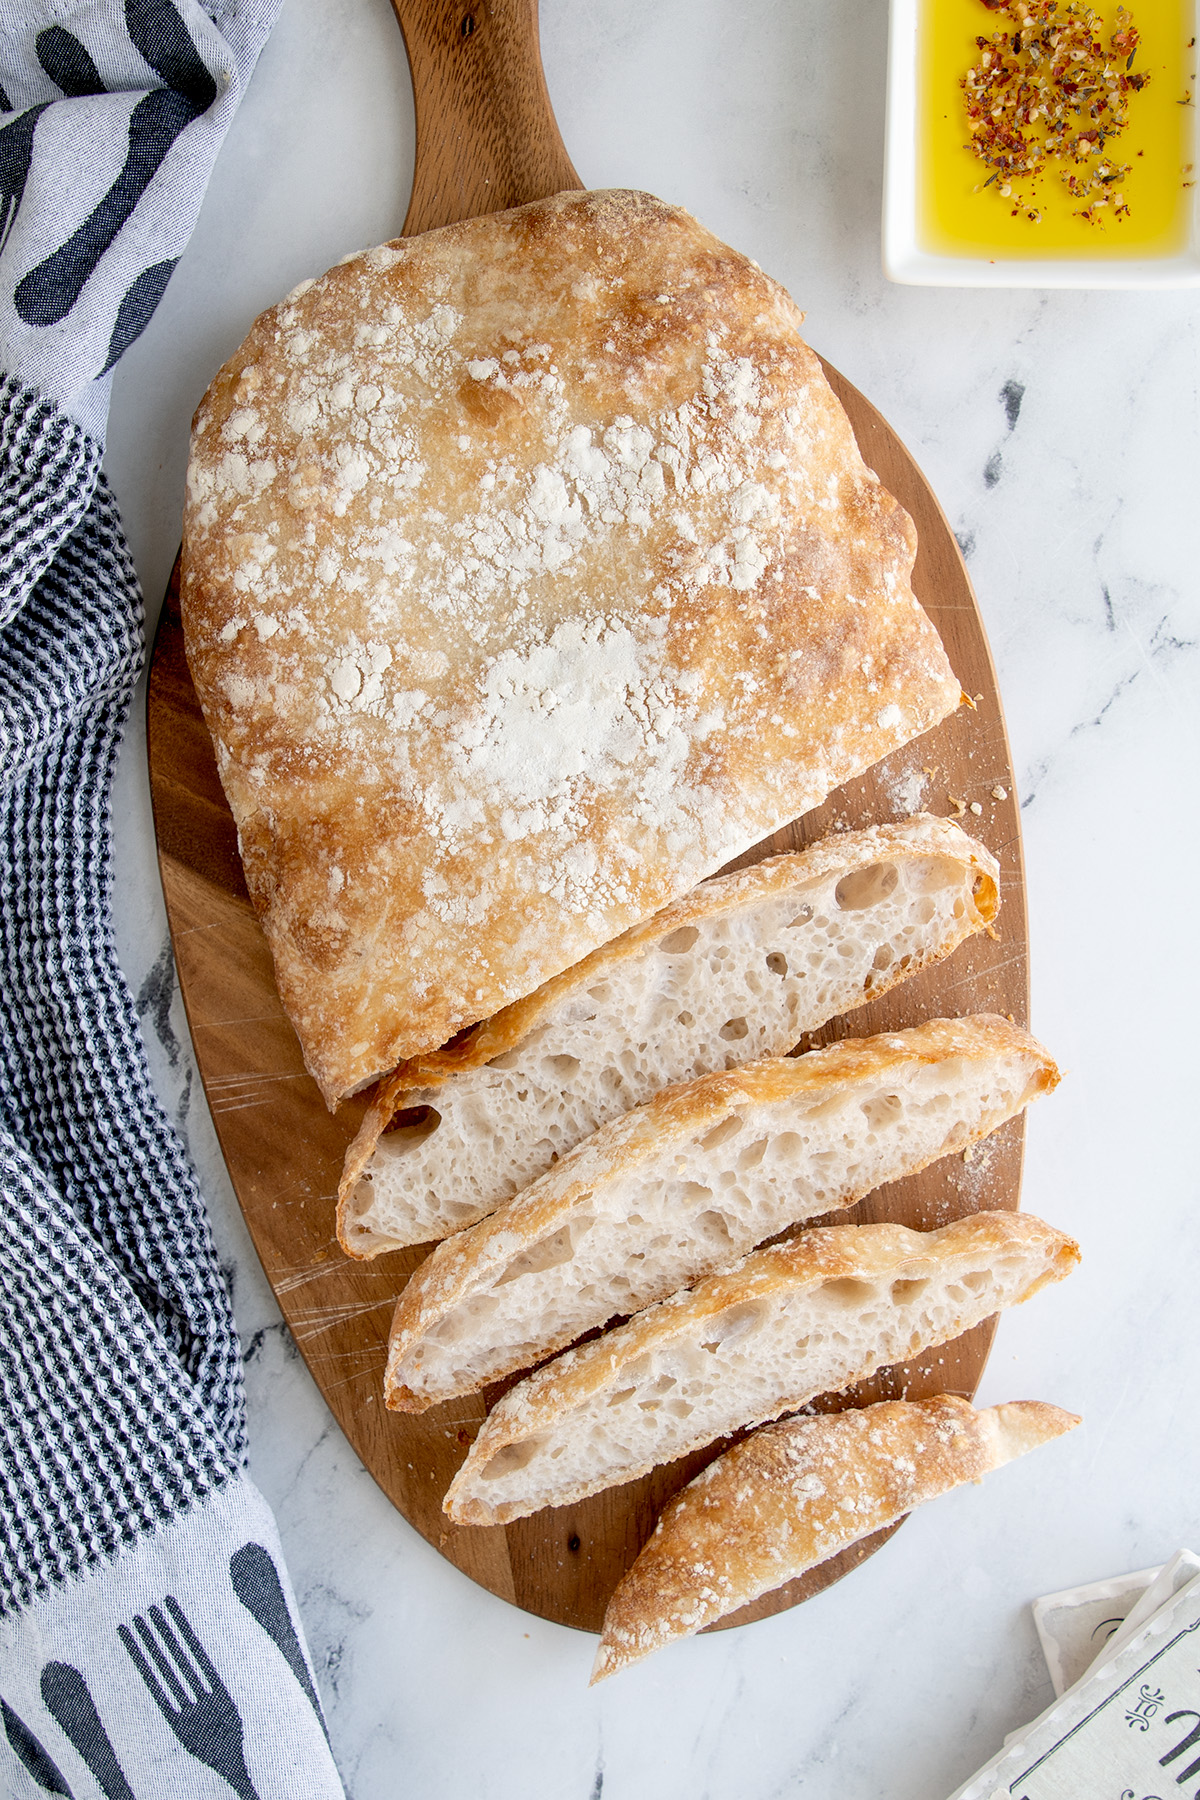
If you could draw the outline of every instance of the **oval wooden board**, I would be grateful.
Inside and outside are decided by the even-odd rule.
[[[423,1253],[417,1249],[365,1264],[346,1261],[333,1236],[334,1199],[343,1153],[362,1116],[361,1100],[328,1115],[277,999],[268,952],[244,888],[236,837],[183,653],[175,573],[158,631],[149,683],[149,765],[161,872],[178,971],[202,1080],[236,1194],[269,1281],[303,1357],[351,1444],[391,1500],[430,1542],[474,1580],[525,1609],[570,1626],[598,1631],[609,1594],[649,1533],[664,1501],[722,1448],[720,1444],[577,1506],[550,1511],[506,1527],[457,1529],[441,1514],[440,1500],[486,1410],[482,1400],[457,1402],[420,1416],[388,1415],[381,1402],[387,1335],[394,1300]],[[873,406],[828,366],[866,460],[917,521],[920,544],[913,584],[942,635],[958,677],[975,703],[740,860],[804,845],[832,830],[901,816],[920,807],[946,814],[977,801],[983,812],[965,821],[1002,861],[1001,935],[963,946],[949,962],[826,1028],[812,1043],[910,1024],[934,1016],[992,1009],[1027,1021],[1026,933],[1019,828],[1004,725],[985,634],[958,547],[922,474]],[[455,0],[393,0],[413,71],[417,158],[406,235],[580,184],[556,128],[539,59],[536,0],[483,0],[468,11]],[[994,1136],[969,1165],[946,1163],[876,1194],[842,1219],[889,1219],[925,1229],[982,1206],[1015,1208],[1019,1190],[1023,1127],[1018,1120]],[[915,1365],[889,1371],[826,1404],[834,1407],[897,1394],[975,1393],[994,1329],[990,1322]],[[779,1612],[835,1581],[886,1539],[885,1531],[725,1620],[722,1627]]]
[[[440,1511],[441,1498],[486,1410],[481,1399],[459,1401],[420,1415],[389,1415],[382,1403],[382,1379],[391,1309],[421,1249],[354,1264],[343,1257],[334,1238],[334,1199],[343,1153],[362,1116],[361,1099],[328,1114],[277,999],[268,952],[244,887],[236,837],[183,653],[175,572],[156,640],[149,682],[149,761],[161,874],[178,970],[199,1068],[229,1172],[258,1254],[301,1353],[346,1436],[375,1479],[414,1526],[467,1575],[522,1608],[568,1625],[598,1631],[609,1594],[649,1533],[663,1502],[718,1451],[718,1445],[583,1503],[496,1528],[456,1528]],[[831,368],[829,376],[851,419],[864,457],[917,521],[920,545],[913,585],[941,632],[956,673],[975,702],[740,860],[806,844],[830,831],[895,818],[920,808],[953,815],[956,801],[983,807],[963,820],[1001,859],[1003,900],[998,939],[975,938],[946,962],[826,1028],[812,1043],[912,1024],[928,1017],[990,1010],[1027,1022],[1025,919],[1018,816],[1005,731],[987,642],[958,547],[922,474],[875,409]],[[1017,1206],[1023,1129],[1016,1120],[983,1145],[969,1164],[951,1159],[875,1194],[843,1219],[896,1221],[926,1229],[981,1207]],[[970,1397],[982,1373],[993,1330],[990,1322],[913,1365],[885,1372],[853,1391],[853,1402],[949,1390]],[[731,1617],[734,1624],[782,1610],[837,1579],[883,1541],[883,1533]]]

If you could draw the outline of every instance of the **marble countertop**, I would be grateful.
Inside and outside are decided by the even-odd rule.
[[[866,1567],[801,1608],[756,1625],[683,1643],[594,1693],[585,1686],[595,1640],[523,1614],[459,1575],[392,1510],[339,1433],[283,1328],[232,1197],[191,1061],[155,868],[140,714],[132,725],[116,789],[116,929],[158,1082],[199,1167],[232,1280],[245,1351],[255,1477],[276,1509],[348,1790],[358,1800],[642,1800],[858,1799],[939,1800],[1052,1696],[1027,1604],[1035,1595],[1200,1549],[1197,1289],[1200,1231],[1194,1134],[1196,959],[1189,909],[1200,889],[1198,812],[1200,427],[1195,293],[963,291],[893,287],[881,277],[879,241],[887,12],[885,0],[542,0],[545,70],[566,145],[589,185],[644,187],[685,206],[786,284],[806,312],[809,339],[880,406],[929,475],[965,551],[998,662],[1022,801],[1029,886],[1034,1028],[1059,1058],[1067,1079],[1031,1117],[1024,1204],[1080,1238],[1085,1261],[1069,1283],[1003,1319],[980,1399],[1047,1398],[1085,1415],[1073,1437],[916,1515]],[[178,540],[188,420],[209,378],[260,309],[346,253],[399,231],[411,178],[413,129],[408,67],[387,0],[289,0],[217,166],[196,234],[150,327],[118,367],[107,460],[154,619]]]

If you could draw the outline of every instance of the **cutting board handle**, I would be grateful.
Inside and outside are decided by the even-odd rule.
[[[402,232],[407,235],[583,186],[566,153],[553,113],[541,63],[536,0],[391,0],[403,35],[412,75],[416,122],[416,149],[412,196]]]

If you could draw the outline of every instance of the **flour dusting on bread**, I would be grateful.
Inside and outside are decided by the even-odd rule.
[[[983,1475],[1078,1426],[1077,1416],[1040,1402],[1013,1402],[976,1412],[960,1397],[948,1394],[921,1401],[890,1401],[829,1416],[795,1419],[762,1428],[718,1458],[668,1504],[645,1546],[609,1601],[592,1679],[601,1680],[678,1638],[693,1634],[901,1518],[916,1506]]]
[[[271,946],[281,997],[329,1102],[526,993],[649,914],[955,708],[960,693],[936,633],[912,594],[913,526],[867,468],[784,290],[678,210],[641,194],[574,193],[461,223],[351,258],[264,315],[210,388],[197,414],[189,476],[181,599],[189,660],[240,836],[247,883]]]

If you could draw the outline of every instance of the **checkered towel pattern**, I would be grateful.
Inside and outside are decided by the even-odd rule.
[[[141,596],[100,462],[111,366],[148,320],[194,222],[212,162],[270,24],[275,0],[208,13],[185,0],[0,0],[0,1720],[0,1787],[15,1794],[103,1792],[153,1797],[229,1791],[261,1797],[341,1795],[269,1512],[247,1479],[241,1357],[203,1203],[175,1133],[152,1091],[131,999],[115,957],[110,920],[110,790],[118,746],[144,652]]]

